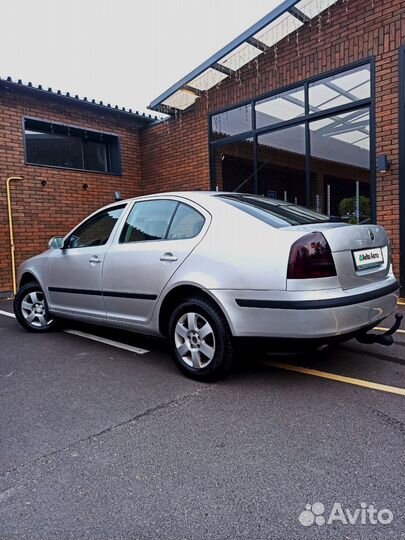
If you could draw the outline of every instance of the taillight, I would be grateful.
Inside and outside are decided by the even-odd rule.
[[[296,241],[291,247],[288,266],[287,279],[299,279],[318,278],[336,276],[336,270],[330,247],[325,237],[319,232],[315,232],[304,236]]]

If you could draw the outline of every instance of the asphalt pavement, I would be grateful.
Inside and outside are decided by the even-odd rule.
[[[166,539],[250,539],[405,539],[405,407],[405,333],[397,334],[393,347],[361,345],[354,341],[315,355],[274,355],[248,351],[230,378],[217,384],[199,384],[182,376],[171,361],[164,342],[126,333],[75,325],[75,330],[147,351],[142,354],[62,331],[44,335],[29,334],[11,317],[1,312],[12,312],[10,301],[1,301],[0,310],[0,539]],[[376,509],[374,519],[370,519],[370,504]],[[297,367],[303,371],[292,371],[282,366]]]

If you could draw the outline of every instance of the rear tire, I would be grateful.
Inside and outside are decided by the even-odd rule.
[[[194,297],[185,300],[173,311],[169,323],[169,340],[173,358],[176,365],[188,377],[205,382],[212,382],[222,379],[228,375],[233,365],[233,348],[231,332],[223,315],[214,303],[198,297]]]
[[[50,315],[45,296],[40,286],[37,282],[30,282],[20,288],[15,297],[14,302],[14,312],[18,321],[26,330],[37,333],[44,332],[48,332],[54,330],[57,326],[57,320]]]

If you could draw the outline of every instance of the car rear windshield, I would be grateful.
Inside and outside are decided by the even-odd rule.
[[[339,220],[329,216],[318,213],[307,208],[303,207],[287,202],[253,195],[233,194],[222,194],[217,196],[225,202],[246,213],[276,228],[308,224],[324,223]]]

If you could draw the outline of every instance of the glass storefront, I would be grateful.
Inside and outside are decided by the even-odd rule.
[[[271,198],[280,199],[302,205],[306,204],[305,180],[306,176],[305,139],[305,127],[302,123],[294,126],[263,134],[257,136],[257,160],[258,194]]]
[[[360,223],[368,222],[370,218],[370,116],[368,108],[331,117],[310,123],[311,173],[311,191],[312,197],[311,206],[320,212],[341,217],[349,222]]]
[[[254,142],[253,138],[215,145],[213,162],[215,177],[217,180],[218,191],[235,191],[249,193],[255,192],[254,147]]]
[[[261,97],[227,111],[217,113],[211,116],[210,137],[213,187],[218,190],[250,192],[307,206],[326,214],[335,216],[352,223],[365,223],[373,219],[371,160],[370,118],[371,104],[371,67],[368,62],[355,67],[275,93],[267,97]]]

